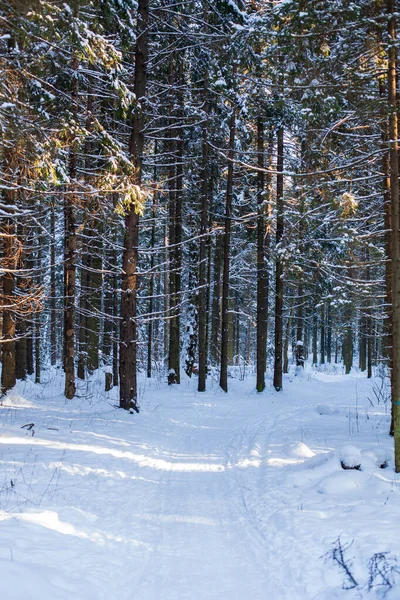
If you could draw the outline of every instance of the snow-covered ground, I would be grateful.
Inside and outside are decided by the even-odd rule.
[[[377,399],[380,380],[371,381],[360,375],[344,376],[338,367],[338,374],[308,370],[303,375],[286,377],[284,392],[255,393],[253,374],[244,381],[230,379],[230,392],[225,395],[211,378],[207,394],[197,394],[195,379],[171,388],[154,380],[141,383],[141,413],[132,415],[117,409],[115,392],[103,393],[103,374],[96,374],[89,383],[80,384],[79,399],[64,401],[60,372],[46,372],[47,381],[38,387],[29,381],[19,383],[0,406],[0,599],[5,600],[317,600],[368,598],[400,598],[400,587],[380,586],[382,567],[391,582],[397,579],[395,557],[400,558],[400,522],[399,482],[393,468],[388,407]],[[351,583],[340,563],[339,538],[345,562],[358,586],[349,591],[341,588]],[[361,460],[361,470],[343,469],[341,463],[354,465]],[[369,570],[376,575],[368,592]],[[379,468],[387,459],[388,468]],[[32,429],[23,426],[34,422]]]

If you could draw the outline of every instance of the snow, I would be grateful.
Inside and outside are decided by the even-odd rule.
[[[384,597],[377,587],[367,593],[368,562],[376,552],[389,552],[400,560],[400,543],[396,525],[400,516],[398,476],[394,472],[387,406],[370,404],[373,382],[360,375],[318,371],[306,367],[304,377],[286,376],[283,392],[277,393],[270,386],[262,395],[254,391],[254,374],[250,372],[243,382],[231,377],[229,394],[222,393],[213,377],[208,377],[208,391],[202,395],[196,392],[196,378],[182,378],[181,386],[170,386],[158,379],[140,379],[141,413],[132,415],[115,407],[117,403],[117,388],[104,393],[104,372],[97,371],[88,382],[78,382],[78,398],[66,402],[62,395],[62,374],[57,370],[44,371],[42,386],[23,381],[2,401],[0,427],[0,597],[9,600],[103,600],[113,597],[119,600],[266,600],[322,600],[366,598],[373,600]],[[324,558],[337,539],[353,544],[347,552],[359,588],[343,592],[344,575],[334,562]],[[354,465],[360,460],[361,470],[343,470],[341,460]],[[400,597],[396,586],[385,596],[390,600]],[[33,429],[22,427],[33,422]]]
[[[348,444],[348,445],[343,446],[341,450],[340,455],[342,466],[349,469],[353,469],[361,465],[361,454],[360,450],[356,447],[352,445]]]

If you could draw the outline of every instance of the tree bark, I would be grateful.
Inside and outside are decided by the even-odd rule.
[[[73,195],[67,193],[64,199],[64,360],[65,382],[65,395],[67,399],[72,399],[76,394],[75,373],[75,309],[76,287],[76,252],[77,248],[76,231],[75,199]],[[76,54],[72,61],[71,105],[74,118],[78,121],[78,73],[79,63]],[[78,160],[76,142],[73,138],[69,150],[69,177],[74,190],[76,186]],[[78,7],[76,2],[74,8],[74,16],[77,16]]]
[[[320,365],[325,364],[325,307],[324,303],[322,303],[321,310],[320,332]]]
[[[283,190],[283,164],[284,136],[283,127],[280,126],[277,133],[277,193],[276,197],[277,209],[276,238],[276,257],[275,290],[275,334],[274,373],[273,384],[276,391],[282,390],[283,386],[282,364],[283,322],[283,263],[280,254],[284,228],[284,213]]]
[[[35,383],[41,383],[41,324],[40,313],[35,314],[35,330],[34,334],[35,344]],[[39,286],[41,282],[40,269],[42,262],[42,237],[39,233],[38,240],[38,247],[36,259],[36,264],[38,272],[37,279],[37,285]]]
[[[399,175],[398,126],[397,99],[397,77],[396,72],[397,60],[395,4],[394,0],[387,0],[387,12],[389,17],[388,28],[389,37],[388,60],[388,101],[390,110],[389,121],[389,152],[392,240],[391,248],[392,268],[392,358],[393,362],[391,382],[395,456],[395,471],[400,473],[400,261],[400,256]]]
[[[312,352],[313,356],[312,361],[312,365],[315,366],[318,364],[317,341],[318,337],[318,318],[315,306],[314,308],[313,320],[312,335]]]
[[[328,300],[327,309],[327,335],[326,340],[327,362],[331,364],[332,344],[332,327],[331,310],[332,312],[331,306],[329,301]]]
[[[291,334],[292,312],[291,309],[287,318],[285,336],[284,347],[283,358],[284,356],[283,365],[283,373],[287,374],[289,370],[289,349]]]
[[[56,258],[56,250],[55,213],[55,207],[53,201],[50,208],[50,233],[51,237],[50,244],[50,296],[49,300],[50,318],[50,364],[55,367],[57,360],[57,348],[56,325],[56,264],[55,266]]]
[[[122,409],[139,411],[137,391],[137,325],[136,321],[137,311],[137,272],[139,229],[139,216],[136,205],[132,202],[125,217],[125,230],[122,271],[121,296],[120,354],[120,405]],[[145,120],[143,106],[147,84],[148,26],[148,16],[149,0],[138,0],[138,20],[135,56],[134,91],[139,104],[132,118],[129,148],[131,159],[135,167],[134,183],[140,191],[142,172],[142,155],[144,143],[144,126]]]
[[[212,310],[211,323],[211,334],[210,353],[212,364],[215,365],[219,363],[220,359],[220,339],[221,317],[221,273],[222,267],[223,245],[224,240],[222,235],[218,234],[216,235],[215,244],[213,266],[213,284],[212,301],[211,306]]]
[[[86,243],[84,243],[81,261],[80,286],[79,305],[79,320],[78,343],[78,354],[77,375],[79,379],[84,380],[86,376],[87,356],[87,342],[88,338],[87,333],[87,315],[88,309],[87,305],[88,285],[88,247]]]
[[[232,209],[233,187],[233,168],[234,148],[236,129],[236,118],[235,109],[233,106],[231,114],[229,127],[230,135],[229,140],[228,163],[227,186],[226,194],[225,215],[223,250],[223,273],[222,290],[221,313],[221,349],[220,378],[219,385],[224,392],[228,392],[228,354],[229,332],[229,278],[230,256],[231,221]]]
[[[268,267],[265,249],[266,226],[265,221],[265,208],[266,204],[265,189],[265,178],[263,170],[265,162],[264,158],[265,150],[265,132],[264,123],[260,115],[257,119],[257,165],[260,169],[257,174],[257,205],[258,209],[257,220],[257,318],[256,361],[256,388],[259,393],[265,390],[266,353],[268,320]]]
[[[72,399],[75,395],[76,390],[74,366],[75,352],[74,337],[75,315],[76,277],[76,235],[75,210],[72,197],[66,196],[64,206],[65,239],[64,282],[64,358],[65,380],[65,395],[67,399]],[[70,158],[70,175],[72,181],[76,176],[76,153],[72,152]]]
[[[150,267],[149,290],[149,307],[148,311],[149,313],[147,331],[147,377],[151,379],[152,371],[153,334],[153,322],[152,315],[154,308],[154,281],[155,273],[154,275],[155,261],[155,231],[156,215],[157,191],[154,190],[153,195],[152,218],[151,235],[150,244],[151,250]],[[154,166],[154,182],[157,182],[157,170]],[[157,142],[155,148],[155,155],[157,155]]]
[[[175,239],[176,231],[177,189],[176,141],[173,127],[174,123],[173,115],[174,109],[174,95],[175,77],[173,55],[171,55],[169,65],[169,85],[170,101],[169,106],[171,118],[170,121],[169,159],[170,163],[169,174],[169,238],[168,242],[169,246],[169,297],[168,344],[168,384],[178,383],[180,375],[180,344],[177,317],[176,313],[179,309],[177,306],[178,301],[177,297],[176,286],[177,282],[176,275],[177,266],[176,243]]]
[[[200,235],[199,262],[199,294],[198,305],[199,309],[198,316],[198,354],[199,360],[198,391],[202,392],[206,390],[206,381],[207,363],[206,346],[208,319],[208,315],[206,311],[206,306],[208,293],[207,278],[207,254],[208,240],[206,236],[208,225],[208,219],[209,185],[208,178],[209,174],[208,163],[208,113],[209,109],[208,98],[208,67],[206,66],[204,75],[203,92],[204,111],[205,116],[202,128],[202,158],[201,181],[201,202]],[[207,5],[205,2],[204,17],[204,22],[207,23],[208,12],[207,11]],[[205,24],[206,32],[207,28]]]
[[[15,225],[10,218],[3,228],[3,263],[6,270],[3,276],[3,306],[2,351],[1,395],[3,395],[15,385],[16,379],[15,328],[15,316],[13,310],[14,301],[15,277],[13,272],[16,268],[17,264],[16,257],[17,255]]]

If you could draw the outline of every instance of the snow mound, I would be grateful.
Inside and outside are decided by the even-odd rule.
[[[315,453],[307,446],[301,442],[295,442],[297,443],[288,444],[285,448],[285,453],[287,457],[298,459],[306,459],[315,456]]]
[[[35,403],[18,394],[11,393],[4,398],[0,401],[0,405],[6,407],[11,407],[15,409],[30,408],[35,408]]]
[[[349,493],[356,492],[361,492],[364,488],[365,484],[370,477],[370,475],[356,470],[349,470],[347,471],[342,470],[335,472],[320,481],[317,488],[318,493],[323,494],[337,495],[344,496]]]
[[[338,414],[338,410],[334,407],[332,405],[326,404],[318,404],[316,407],[316,412],[321,415],[329,415]]]
[[[351,445],[346,445],[341,448],[340,455],[341,464],[344,469],[355,469],[361,467],[361,454],[360,450],[356,447]]]
[[[31,600],[42,600],[46,598],[56,598],[60,600],[66,600],[75,596],[76,588],[65,576],[58,574],[55,570],[42,565],[37,565],[33,566],[23,562],[0,559],[0,568],[2,573],[2,577],[0,581],[0,594],[2,598],[9,600],[20,600],[24,598]]]
[[[382,448],[378,448],[375,452],[377,460],[377,464],[379,468],[385,468],[389,465],[390,459],[388,453]]]
[[[295,369],[295,376],[300,379],[306,379],[306,373],[304,367],[300,366],[296,366]]]
[[[389,460],[387,455],[384,449],[379,448],[374,451],[368,450],[364,450],[361,452],[362,460],[362,466],[363,470],[369,469],[370,470],[374,470],[378,467],[382,469],[387,467]]]
[[[320,467],[326,463],[333,458],[335,452],[321,452],[311,457],[303,463],[303,467],[307,469],[315,469]]]

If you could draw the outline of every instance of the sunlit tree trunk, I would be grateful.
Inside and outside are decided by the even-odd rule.
[[[397,82],[396,69],[397,65],[396,34],[395,0],[387,0],[389,44],[388,55],[388,97],[390,110],[389,123],[389,131],[390,149],[389,153],[390,169],[391,219],[392,231],[392,242],[391,246],[392,258],[392,305],[393,309],[392,322],[392,375],[391,379],[393,423],[395,451],[395,471],[400,473],[400,233],[399,178],[398,125],[397,100]]]

